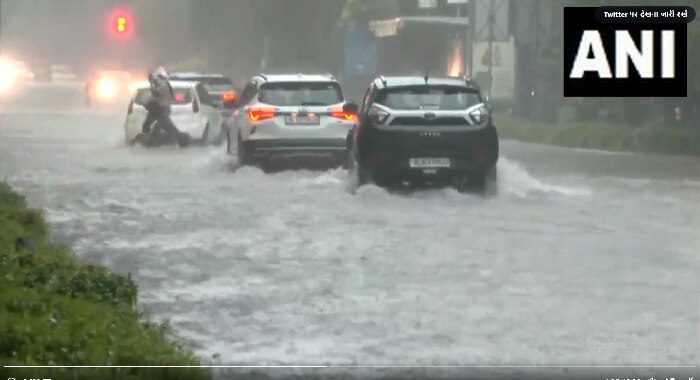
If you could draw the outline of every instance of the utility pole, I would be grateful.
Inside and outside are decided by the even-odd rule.
[[[467,70],[469,78],[473,80],[473,51],[474,47],[475,27],[475,22],[476,0],[470,0],[467,4],[467,18],[468,16],[467,35],[466,41],[467,47]]]
[[[494,29],[495,17],[495,0],[489,0],[489,13],[488,17],[489,37],[488,47],[489,55],[489,65],[488,69],[489,77],[488,100],[492,100],[493,78],[493,60],[494,56],[493,51]]]

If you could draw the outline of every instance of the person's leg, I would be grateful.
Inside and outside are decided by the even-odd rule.
[[[147,115],[142,125],[142,133],[150,133],[154,122],[159,118],[161,113],[158,103],[153,100],[148,101],[144,107],[147,111]]]
[[[142,132],[145,133],[150,133],[153,122],[156,121],[156,117],[153,112],[148,112],[146,118],[143,123],[142,126]]]
[[[173,122],[169,115],[163,115],[159,120],[158,124],[159,124],[163,130],[169,134],[171,134],[175,135],[179,133],[179,131]]]

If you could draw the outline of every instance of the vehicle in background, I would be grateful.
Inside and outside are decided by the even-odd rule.
[[[235,108],[235,104],[238,94],[232,80],[228,77],[222,74],[210,73],[182,72],[174,72],[169,74],[169,79],[186,82],[201,83],[202,85],[197,88],[198,93],[203,101],[207,99],[207,105],[218,109],[225,121],[231,116]]]
[[[170,117],[180,132],[188,134],[192,140],[197,140],[205,144],[214,144],[218,142],[218,138],[221,134],[222,119],[220,114],[213,109],[209,110],[201,106],[201,102],[194,88],[196,84],[190,82],[170,81],[175,95],[175,100],[171,107]],[[150,84],[146,81],[137,84],[134,89],[133,94],[129,102],[125,123],[125,136],[127,144],[133,144],[135,140],[142,130],[147,113],[145,106],[151,95]]]
[[[354,182],[359,186],[370,181],[380,186],[423,185],[452,185],[461,191],[474,190],[482,193],[493,194],[496,189],[496,168],[499,152],[498,136],[491,116],[490,107],[486,105],[478,87],[473,81],[457,78],[431,78],[416,76],[402,77],[380,77],[375,79],[366,91],[359,113],[359,122],[348,136],[348,163]]]
[[[50,66],[51,76],[51,80],[56,81],[73,81],[77,80],[77,76],[74,70],[70,66],[66,65],[57,65],[55,64]]]
[[[134,80],[132,75],[129,71],[107,70],[101,70],[93,73],[87,80],[85,84],[85,103],[88,107],[100,104],[109,104],[123,99],[127,99],[133,92]]]
[[[34,74],[34,78],[33,78],[35,82],[51,82],[53,78],[52,79],[52,74],[50,64],[37,63],[32,65]]]
[[[237,155],[239,163],[243,165],[263,164],[275,158],[311,158],[317,161],[344,163],[346,144],[346,136],[356,120],[356,114],[345,112],[343,108],[346,102],[339,83],[330,75],[286,74],[265,75],[261,74],[252,78],[245,87],[237,103],[238,108],[227,122],[225,127],[228,154]]]
[[[0,94],[6,94],[15,90],[33,79],[34,75],[29,67],[25,62],[6,57],[0,57]]]

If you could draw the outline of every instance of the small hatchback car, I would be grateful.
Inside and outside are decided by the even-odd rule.
[[[358,113],[358,122],[347,138],[348,164],[357,187],[370,181],[381,186],[421,185],[451,185],[462,191],[472,190],[492,195],[496,189],[496,166],[499,154],[499,141],[491,116],[490,107],[486,105],[478,87],[474,82],[460,78],[430,78],[417,76],[403,77],[384,77],[380,76],[370,84]]]

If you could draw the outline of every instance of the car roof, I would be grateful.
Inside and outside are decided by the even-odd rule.
[[[262,73],[253,78],[262,79],[262,82],[270,83],[273,82],[336,82],[335,78],[330,74],[316,74],[294,73],[284,73],[266,74]]]
[[[411,76],[380,76],[375,79],[374,82],[379,88],[388,88],[406,86],[428,85],[432,85],[455,86],[469,88],[478,88],[475,83],[467,78],[451,77],[440,76],[434,77],[428,77],[427,82],[424,76],[415,75]]]

